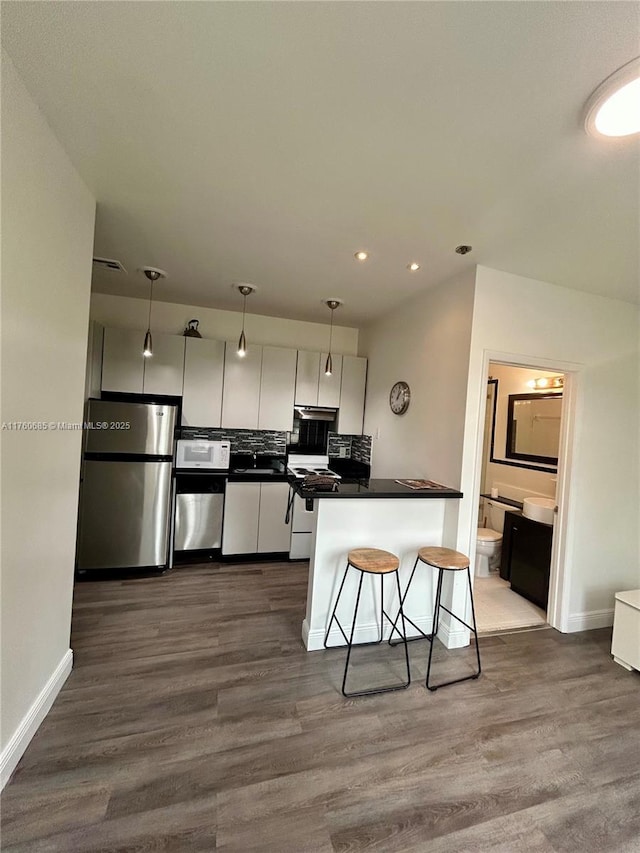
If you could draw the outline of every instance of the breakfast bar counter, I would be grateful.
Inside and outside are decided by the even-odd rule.
[[[295,493],[316,507],[316,523],[312,538],[306,611],[302,627],[302,639],[308,651],[324,649],[324,636],[350,550],[357,548],[379,548],[396,554],[400,560],[400,583],[405,588],[419,547],[449,545],[456,526],[458,501],[463,494],[456,489],[436,484],[422,488],[412,488],[393,479],[356,479],[345,478],[323,488],[305,486],[302,480],[291,484]],[[420,629],[428,633],[431,627],[434,588],[429,572],[416,572],[405,607],[407,613]],[[380,608],[379,587],[370,577],[364,586],[354,642],[367,642],[377,639]],[[339,615],[343,625],[349,625],[357,588],[355,573],[349,573],[343,593],[345,612]],[[397,596],[389,586],[385,609],[391,614],[397,610]],[[330,634],[329,645],[338,645],[345,642],[337,629]],[[447,646],[456,645],[455,638],[448,637]],[[408,481],[414,483],[432,481]]]

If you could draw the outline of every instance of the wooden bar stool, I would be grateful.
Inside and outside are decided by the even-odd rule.
[[[432,634],[426,634],[407,616],[403,614],[403,625],[406,620],[419,632],[420,636],[410,638],[409,641],[424,638],[430,640],[430,646],[425,684],[430,691],[434,691],[441,687],[468,680],[477,679],[481,673],[481,665],[474,603],[470,572],[470,562],[467,556],[452,549],[439,547],[424,547],[419,550],[406,588],[401,600],[403,607],[419,562],[434,568],[438,571],[438,577],[432,624]],[[440,610],[443,610],[460,623],[473,632],[475,638],[477,662],[477,671],[471,675],[434,685],[430,683],[431,668],[434,639],[437,635],[439,624]],[[444,573],[450,571],[454,572],[466,570],[471,607],[473,624],[469,625],[457,615],[453,613],[441,603],[442,585]]]
[[[349,551],[347,563],[332,614],[328,624],[324,640],[324,648],[348,648],[342,685],[342,694],[346,697],[362,696],[388,692],[407,688],[410,683],[410,669],[402,598],[398,574],[399,560],[393,553],[373,548],[360,548]],[[391,635],[396,631],[404,644],[407,675],[406,681],[398,684],[347,693],[346,686],[349,664],[353,646],[368,646],[381,644],[383,636],[383,625],[385,616],[392,626]],[[353,643],[362,586],[365,574],[380,576],[380,635],[378,640],[364,643]],[[347,636],[336,614],[348,572],[350,568],[357,570],[360,574],[356,600],[350,634]],[[399,611],[394,622],[384,609],[384,577],[391,574],[395,575],[399,606]],[[328,640],[330,631],[334,620],[346,642],[339,646],[328,646]],[[402,622],[402,633],[397,626],[398,618]]]

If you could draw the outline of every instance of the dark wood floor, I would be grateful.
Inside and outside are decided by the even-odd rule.
[[[273,851],[277,853],[330,853],[334,851],[552,853],[640,850],[640,675],[625,671],[610,660],[608,630],[563,636],[552,629],[487,638],[482,644],[482,678],[428,694],[423,687],[427,648],[423,642],[411,646],[414,682],[407,691],[347,701],[339,695],[343,651],[305,653],[299,639],[306,592],[306,564],[270,564],[185,567],[158,578],[78,584],[76,588],[73,625],[74,670],[3,794],[2,851],[93,851]],[[437,662],[441,675],[464,670],[469,649],[450,653],[438,646]],[[377,671],[366,661],[358,677],[389,677],[402,671],[394,658]],[[367,660],[390,652],[387,647],[367,650]]]

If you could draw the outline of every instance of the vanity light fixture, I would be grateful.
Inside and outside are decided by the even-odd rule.
[[[358,261],[363,261],[367,260],[369,256],[367,251],[361,250],[357,252],[356,252],[354,256]]]
[[[640,57],[637,57],[609,76],[591,95],[585,107],[585,128],[588,134],[598,137],[626,137],[640,132]]]
[[[417,262],[412,262],[408,264],[407,265],[407,269],[412,272],[416,271],[420,269],[420,264],[416,263]]]
[[[239,357],[245,357],[247,349],[245,330],[246,302],[246,297],[255,291],[255,286],[250,284],[238,284],[237,288],[243,297],[242,329],[239,340],[237,353]]]
[[[153,286],[156,281],[161,278],[166,278],[167,274],[163,271],[159,269],[151,267],[142,267],[140,271],[146,276],[150,283],[149,305],[148,322],[148,327],[145,335],[143,347],[143,356],[147,358],[153,356],[153,347],[151,331],[151,316],[153,292]]]
[[[560,375],[555,377],[543,377],[532,379],[527,382],[527,386],[535,390],[550,389],[559,389],[563,388],[564,382],[564,378]]]
[[[332,353],[331,355],[332,343],[333,315],[336,308],[337,308],[342,304],[342,300],[336,299],[328,299],[323,302],[328,306],[331,312],[330,335],[329,348],[325,366],[325,376],[332,376]]]

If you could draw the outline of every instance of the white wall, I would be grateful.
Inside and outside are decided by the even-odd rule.
[[[199,320],[199,331],[204,338],[235,340],[239,337],[242,326],[242,311],[237,312],[158,301],[154,299],[152,310],[152,331],[181,335],[188,321],[194,318]],[[248,343],[326,352],[329,344],[329,311],[326,324],[290,320],[247,313],[244,325]],[[147,330],[149,302],[141,299],[93,293],[91,297],[91,319],[106,326]],[[332,351],[341,354],[356,355],[358,351],[358,329],[336,325],[334,319]]]
[[[374,477],[428,477],[455,487],[460,485],[463,432],[474,287],[474,270],[465,274],[404,303],[392,313],[361,331],[360,351],[369,358],[365,412],[364,432],[374,437],[372,452],[372,472]],[[406,380],[411,388],[411,404],[405,415],[395,416],[389,408],[389,391],[397,380]]]
[[[576,372],[567,374],[570,394],[575,394],[575,427],[569,488],[570,499],[560,506],[567,519],[564,564],[570,580],[561,630],[576,630],[609,623],[614,591],[640,587],[638,457],[639,417],[638,306],[556,286],[478,266],[470,357],[462,475],[463,499],[460,510],[458,547],[469,554],[475,535],[479,478],[477,462],[482,444],[481,419],[485,388],[487,358],[547,366],[566,372],[566,363],[573,363]]]
[[[2,56],[2,422],[82,422],[82,415],[95,203],[23,85],[10,60]],[[81,440],[81,431],[2,431],[2,496],[2,687],[2,782],[12,770],[72,666],[69,647]]]

